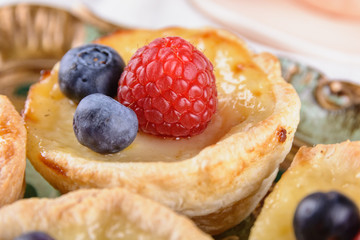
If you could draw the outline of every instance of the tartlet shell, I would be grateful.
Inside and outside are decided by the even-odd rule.
[[[265,200],[259,216],[251,230],[250,236],[249,240],[275,239],[292,240],[296,239],[293,228],[293,219],[297,205],[301,200],[309,194],[316,192],[324,192],[337,191],[343,194],[352,200],[360,208],[360,186],[359,182],[360,170],[360,141],[346,141],[338,144],[320,144],[313,147],[301,147],[297,153],[290,167],[283,175],[272,191]]]
[[[23,199],[0,209],[0,225],[4,231],[0,231],[0,239],[5,240],[11,240],[24,233],[32,231],[42,231],[46,232],[56,239],[88,239],[102,239],[101,234],[111,234],[122,239],[121,234],[127,234],[126,230],[116,230],[118,222],[114,221],[108,221],[109,215],[112,220],[117,219],[125,219],[124,226],[134,227],[131,231],[133,232],[140,229],[137,233],[141,231],[155,239],[183,240],[190,239],[212,239],[210,236],[200,231],[195,224],[185,217],[178,214],[158,203],[135,194],[120,188],[113,189],[90,189],[74,191],[54,199],[40,198]],[[104,233],[100,228],[106,228],[110,232]],[[83,229],[77,233],[76,229]]]
[[[246,128],[233,128],[230,134],[225,135],[220,141],[203,149],[199,154],[186,160],[171,162],[99,162],[73,156],[61,151],[42,151],[39,146],[40,140],[32,135],[30,130],[27,155],[36,169],[54,186],[62,192],[66,192],[81,188],[90,188],[123,187],[164,204],[178,212],[192,218],[201,229],[212,234],[219,233],[235,225],[249,215],[269,189],[276,175],[279,165],[290,150],[296,128],[299,122],[300,100],[292,86],[284,81],[281,75],[280,64],[276,57],[268,53],[261,53],[252,55],[254,63],[258,65],[267,76],[271,84],[275,99],[272,115],[257,123],[248,122]],[[233,44],[238,44],[247,48],[244,42],[236,36],[226,31],[217,29],[204,28],[195,30],[209,37],[218,37]],[[36,96],[30,88],[25,108],[24,117],[26,121],[31,121],[31,102]],[[139,31],[166,31],[179,30],[179,28],[171,28],[162,30],[122,30],[104,38],[119,37],[123,34],[135,34]]]

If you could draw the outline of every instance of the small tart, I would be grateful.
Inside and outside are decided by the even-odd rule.
[[[65,239],[69,240],[74,239],[103,240],[130,239],[163,240],[167,239],[171,240],[190,239],[212,239],[211,237],[199,230],[193,222],[187,218],[176,213],[162,205],[121,188],[113,189],[91,189],[75,191],[54,199],[46,199],[36,198],[20,200],[10,205],[3,207],[0,211],[0,225],[2,229],[0,232],[0,239],[5,240],[11,240],[24,233],[32,231],[42,231],[47,233],[56,239]]]
[[[58,65],[38,83],[32,86],[27,99],[24,117],[29,135],[27,155],[36,169],[54,186],[62,192],[66,192],[80,188],[97,188],[121,186],[160,202],[183,214],[189,216],[204,230],[212,234],[219,233],[235,225],[248,216],[267,191],[276,175],[279,166],[290,149],[299,119],[300,101],[293,87],[282,79],[279,62],[273,55],[265,53],[257,54],[251,53],[243,41],[226,31],[206,28],[198,29],[169,28],[158,30],[121,30],[96,42],[112,47],[117,50],[127,63],[138,48],[159,37],[170,36],[180,36],[193,44],[207,56],[214,66],[218,96],[218,108],[206,130],[198,136],[182,139],[166,139],[145,134],[139,132],[134,142],[126,149],[116,154],[102,155],[94,152],[78,143],[72,128],[72,121],[76,105],[64,96],[58,88]]]
[[[0,94],[0,207],[13,202],[23,196],[25,187],[25,181],[24,177],[25,173],[26,157],[26,131],[23,120],[10,101],[6,96]]]
[[[277,239],[282,239],[287,240],[296,239],[294,233],[292,222],[297,204],[306,196],[316,191],[326,192],[335,190],[341,192],[355,202],[360,209],[360,184],[359,180],[360,172],[360,142],[351,142],[347,141],[339,144],[325,145],[318,145],[314,147],[302,147],[296,155],[289,169],[283,175],[273,190],[265,200],[264,206],[251,231],[250,240]]]

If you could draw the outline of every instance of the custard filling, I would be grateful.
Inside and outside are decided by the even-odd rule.
[[[182,37],[191,43],[204,53],[214,66],[218,96],[218,106],[217,111],[204,132],[191,138],[167,139],[139,132],[135,140],[129,147],[118,153],[105,155],[99,154],[80,144],[77,140],[74,133],[72,123],[76,105],[62,94],[58,85],[58,71],[59,65],[56,65],[49,76],[44,76],[43,80],[32,87],[30,94],[30,99],[25,114],[30,141],[34,140],[38,142],[41,152],[50,151],[61,151],[74,156],[96,161],[143,162],[170,161],[184,160],[195,156],[204,148],[216,143],[228,135],[236,125],[238,131],[263,120],[270,116],[273,110],[274,96],[270,82],[267,76],[253,60],[250,52],[243,45],[234,43],[232,39],[228,39],[218,34],[210,34],[192,30],[182,31],[178,29],[173,29],[166,31],[140,31],[130,34],[116,33],[120,36],[99,39],[98,43],[110,46],[119,52],[126,63],[137,49],[159,37],[170,36],[178,36]]]

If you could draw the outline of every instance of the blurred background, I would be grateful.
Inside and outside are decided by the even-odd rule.
[[[325,72],[332,78],[340,78],[360,82],[360,46],[359,42],[360,36],[360,0],[255,0],[251,1],[243,0],[135,0],[128,1],[120,0],[82,0],[64,1],[42,0],[33,1],[25,0],[0,0],[0,6],[27,2],[44,4],[63,8],[71,12],[75,12],[84,7],[89,11],[104,20],[125,28],[157,28],[169,26],[180,26],[189,27],[212,26],[226,28],[238,34],[247,39],[249,44],[257,51],[269,51],[288,56],[307,63]]]

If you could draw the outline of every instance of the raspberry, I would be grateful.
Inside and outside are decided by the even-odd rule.
[[[134,110],[138,118],[139,124],[139,129],[146,133],[169,137],[186,137],[193,136],[200,133],[205,129],[216,110],[217,100],[217,94],[212,64],[205,56],[205,55],[188,42],[180,37],[167,37],[156,39],[149,44],[137,50],[135,54],[133,55],[120,78],[118,92],[118,100],[124,105],[129,107]]]

